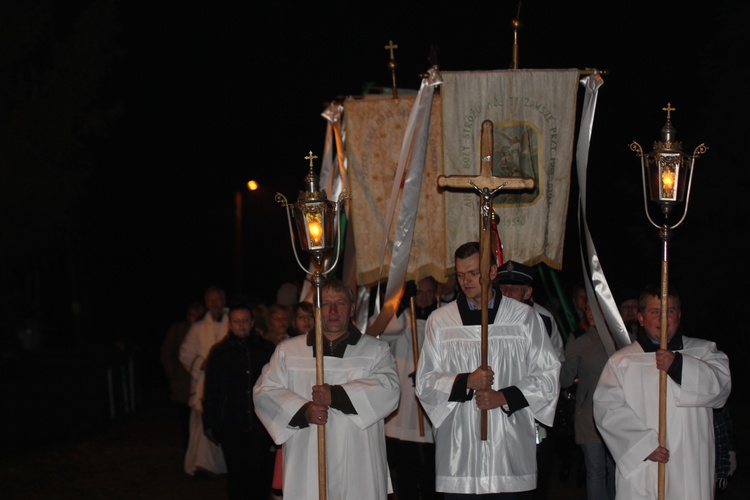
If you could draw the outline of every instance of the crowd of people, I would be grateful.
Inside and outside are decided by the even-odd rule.
[[[228,499],[312,498],[381,500],[542,499],[555,497],[548,487],[554,455],[569,465],[578,451],[587,499],[654,499],[660,490],[669,498],[711,498],[725,489],[737,464],[727,403],[732,388],[728,357],[714,342],[687,336],[681,325],[681,302],[677,291],[671,286],[665,313],[660,288],[649,285],[617,304],[632,343],[608,355],[594,317],[602,317],[600,302],[580,285],[571,290],[576,326],[567,332],[556,313],[534,300],[535,268],[518,262],[490,263],[488,280],[482,279],[479,242],[467,242],[454,251],[455,283],[440,283],[430,276],[405,284],[400,306],[387,327],[376,336],[354,326],[356,296],[348,284],[331,276],[320,285],[319,336],[312,302],[299,301],[299,288],[288,298],[270,305],[252,304],[244,296],[227,299],[222,288],[208,287],[202,303],[189,304],[186,319],[172,326],[163,341],[161,356],[185,449],[184,471],[197,479],[226,475]],[[660,408],[664,404],[670,423],[662,430]]]

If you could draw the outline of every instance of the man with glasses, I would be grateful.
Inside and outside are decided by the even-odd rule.
[[[472,498],[521,498],[521,492],[535,489],[537,480],[535,420],[552,426],[559,390],[560,362],[552,346],[540,316],[528,305],[502,297],[496,290],[490,290],[488,304],[481,304],[482,290],[480,279],[480,247],[478,242],[468,242],[455,251],[456,276],[462,293],[456,300],[433,312],[427,320],[425,339],[417,369],[416,392],[435,429],[436,455],[436,490],[444,493],[445,500]],[[488,368],[481,368],[481,331],[482,305],[488,310]],[[487,411],[487,440],[481,440],[480,414],[483,409]],[[490,268],[490,283],[497,275],[497,266],[493,263]]]
[[[276,346],[265,339],[253,328],[254,320],[249,303],[243,299],[234,300],[228,311],[229,333],[212,347],[206,361],[202,420],[205,434],[212,442],[221,447],[227,468],[227,487],[229,500],[269,500],[274,461],[271,438],[255,414],[252,399],[252,389],[260,374],[263,367],[268,361]]]

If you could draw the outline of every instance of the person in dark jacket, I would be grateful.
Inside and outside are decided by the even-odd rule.
[[[273,443],[268,433],[255,414],[252,393],[253,387],[263,367],[269,360],[276,346],[264,339],[253,327],[253,316],[249,303],[235,302],[228,308],[229,333],[212,347],[206,362],[202,420],[205,434],[211,441],[221,445],[227,467],[227,480],[228,496],[229,500],[246,500],[251,499],[266,500],[270,497],[274,462]]]

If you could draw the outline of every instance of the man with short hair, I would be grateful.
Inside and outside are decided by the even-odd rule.
[[[205,305],[199,301],[193,301],[188,307],[185,319],[171,325],[161,345],[160,352],[160,359],[165,374],[169,380],[170,398],[176,414],[184,451],[188,449],[190,430],[190,417],[192,410],[189,404],[191,389],[191,374],[182,364],[179,359],[180,348],[191,326],[205,315]]]
[[[436,490],[443,492],[446,500],[472,498],[520,498],[520,493],[535,489],[537,480],[535,420],[552,426],[559,389],[560,362],[552,346],[540,316],[528,305],[506,298],[495,290],[490,290],[488,304],[481,304],[482,288],[480,282],[480,248],[478,242],[468,242],[455,251],[456,276],[462,293],[456,300],[434,311],[427,320],[425,339],[417,369],[416,392],[435,429],[436,455]],[[486,306],[488,317],[488,368],[481,368],[481,308]],[[483,409],[487,411],[487,440],[481,440],[480,414]],[[493,262],[490,268],[490,282],[496,277],[497,267]]]
[[[254,387],[255,411],[277,445],[283,444],[283,495],[292,499],[318,499],[319,483],[317,452],[318,448],[318,425],[325,425],[327,500],[361,499],[366,500],[384,500],[392,490],[387,465],[384,428],[384,420],[398,405],[400,387],[394,359],[387,344],[371,336],[363,335],[351,322],[355,309],[354,296],[348,285],[337,279],[329,279],[321,287],[321,316],[324,356],[324,384],[316,384],[315,331],[292,338],[279,344]]]
[[[658,463],[665,463],[665,491],[667,500],[691,498],[710,499],[714,497],[715,450],[713,420],[713,409],[724,405],[731,392],[731,379],[728,357],[711,341],[684,336],[680,325],[681,315],[680,298],[673,286],[669,286],[667,305],[667,349],[661,349],[661,287],[650,284],[640,294],[638,310],[639,327],[635,342],[615,352],[607,361],[593,395],[595,422],[616,463],[616,490],[618,499],[652,499],[658,496]],[[660,375],[662,371],[667,373],[666,396],[666,443],[661,447],[659,437]]]
[[[535,268],[509,259],[503,265],[499,267],[495,282],[503,296],[511,298],[531,306],[541,317],[556,354],[562,364],[565,360],[564,347],[562,337],[555,319],[551,312],[536,302],[533,296],[533,282],[536,275]],[[548,492],[554,457],[554,447],[552,441],[553,428],[536,422],[537,459],[538,473],[537,487],[533,495],[533,499],[546,499]]]
[[[380,338],[388,343],[395,358],[401,384],[401,394],[399,406],[385,421],[386,442],[390,467],[395,477],[395,491],[397,498],[431,500],[435,499],[435,448],[431,423],[425,414],[421,412],[415,390],[414,335],[416,335],[418,349],[423,345],[426,320],[437,307],[437,295],[438,283],[433,277],[428,276],[417,281],[415,294],[407,297],[407,305],[414,296],[414,321],[417,331],[412,332],[412,312],[410,307],[406,307],[384,330]],[[420,436],[420,418],[422,431]]]
[[[269,307],[265,317],[266,329],[263,335],[265,339],[275,345],[290,337],[292,313],[292,308],[288,305],[276,302]]]
[[[211,348],[206,362],[202,420],[205,434],[215,444],[221,446],[227,469],[227,488],[229,500],[269,500],[275,453],[271,451],[273,443],[268,433],[255,414],[252,397],[253,387],[276,345],[265,339],[253,328],[254,322],[250,306],[243,298],[230,304],[228,311],[229,333]]]
[[[563,340],[553,314],[534,300],[533,295],[533,283],[536,273],[535,268],[508,259],[499,269],[495,281],[500,291],[504,296],[509,297],[532,306],[542,317],[547,332],[557,355],[561,362],[565,361]]]
[[[190,424],[190,440],[185,458],[185,471],[197,479],[207,479],[213,474],[222,474],[226,472],[226,467],[220,447],[211,442],[204,434],[201,417],[205,370],[205,361],[212,346],[227,334],[228,324],[225,306],[226,298],[223,289],[211,285],[203,295],[207,311],[203,318],[192,325],[180,347],[179,356],[180,361],[191,374],[191,393],[189,403],[192,409]]]

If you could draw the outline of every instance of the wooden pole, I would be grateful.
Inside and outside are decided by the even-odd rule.
[[[661,270],[661,289],[660,332],[660,349],[666,349],[668,345],[668,298],[669,294],[668,287],[668,250],[669,228],[665,223],[660,232],[663,240],[663,254]],[[666,447],[666,407],[667,373],[661,369],[659,372],[659,425],[658,434],[659,446]],[[665,496],[665,463],[658,462],[658,500],[664,500]]]
[[[492,210],[492,199],[497,192],[504,187],[511,189],[533,189],[535,182],[533,178],[521,178],[515,177],[505,178],[495,177],[492,172],[494,143],[493,122],[485,119],[481,126],[481,146],[480,175],[475,177],[461,176],[438,176],[438,183],[439,187],[472,188],[479,193],[481,200],[479,213],[480,227],[480,276],[482,306],[481,349],[481,368],[488,368],[488,305],[490,288],[491,248],[490,242]],[[481,410],[481,440],[487,440],[487,410]]]
[[[520,3],[519,1],[518,16],[512,21],[513,33],[513,48],[512,69],[519,70],[519,52],[518,33],[522,25],[520,18]]]
[[[390,58],[388,66],[391,71],[392,83],[392,97],[395,102],[399,101],[398,100],[398,92],[396,80],[396,69],[397,65],[395,60],[394,49],[398,49],[398,45],[394,44],[392,40],[389,40],[389,44],[385,46],[385,49],[390,51]]]
[[[316,370],[316,385],[324,385],[324,360],[322,325],[321,307],[322,303],[322,293],[321,289],[324,278],[319,271],[315,271],[312,277],[312,282],[316,291],[314,312],[315,328]],[[325,435],[325,425],[318,425],[318,465],[319,487],[319,500],[325,500],[327,496],[326,450]]]
[[[414,368],[416,370],[418,365],[419,355],[418,332],[417,327],[416,314],[415,299],[413,295],[410,299],[411,327],[412,335],[412,344]],[[420,438],[424,436],[424,425],[421,405],[417,401],[417,414],[419,429]]]
[[[488,220],[487,212],[489,208],[490,218],[492,212],[491,195],[488,208],[483,206],[480,212],[480,273],[481,295],[481,367],[486,370],[489,366],[488,359],[488,310],[489,294],[491,286],[490,279],[490,272],[492,251],[490,238],[491,234],[491,219]],[[494,136],[491,124],[486,121],[482,125],[481,148],[481,157],[484,163],[487,159],[492,163],[494,144]],[[481,440],[487,440],[487,410],[483,409],[481,413]],[[483,193],[484,205],[488,201],[485,193]]]

